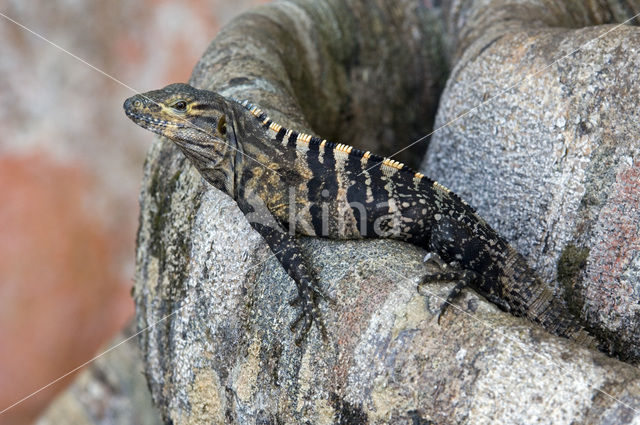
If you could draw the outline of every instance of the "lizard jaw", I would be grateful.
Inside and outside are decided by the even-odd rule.
[[[168,130],[172,128],[183,128],[188,127],[188,124],[154,118],[146,114],[136,112],[130,109],[125,107],[125,113],[133,122],[142,127],[158,134],[169,137]]]

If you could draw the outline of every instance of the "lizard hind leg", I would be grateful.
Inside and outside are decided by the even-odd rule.
[[[476,272],[469,270],[463,270],[459,269],[455,270],[447,270],[451,266],[444,266],[445,271],[425,275],[418,285],[418,289],[429,283],[446,281],[450,282],[452,281],[456,282],[454,286],[448,294],[446,298],[441,305],[438,317],[438,324],[440,324],[441,317],[445,314],[446,311],[460,295],[462,290],[467,287],[475,284],[479,276]]]
[[[442,281],[456,281],[455,285],[442,305],[438,317],[438,323],[447,309],[460,294],[463,289],[468,286],[475,288],[481,287],[484,282],[481,274],[471,269],[472,264],[481,264],[487,260],[486,254],[483,250],[484,244],[467,225],[448,216],[442,216],[437,219],[431,230],[429,239],[425,247],[432,253],[426,257],[427,261],[435,262],[439,267],[441,271],[425,276],[419,287],[429,282]]]

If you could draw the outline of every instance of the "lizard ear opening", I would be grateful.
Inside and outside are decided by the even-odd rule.
[[[220,134],[224,136],[224,134],[225,136],[227,131],[226,122],[226,118],[223,114],[219,119],[217,125],[217,129]]]

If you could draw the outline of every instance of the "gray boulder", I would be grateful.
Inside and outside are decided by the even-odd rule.
[[[294,284],[231,200],[206,184],[169,140],[156,140],[147,158],[141,203],[135,295],[145,370],[153,399],[167,423],[194,424],[226,423],[401,424],[454,423],[550,423],[639,422],[640,374],[634,367],[553,336],[530,323],[504,313],[469,290],[438,324],[436,314],[451,284],[430,285],[420,294],[415,288],[423,274],[435,271],[422,262],[425,251],[394,241],[339,242],[308,238],[302,242],[322,287],[336,302],[320,305],[330,336],[325,343],[315,328],[299,348],[288,328],[297,311],[286,302],[294,295]],[[463,60],[446,55],[443,45],[461,45],[454,37],[444,38],[440,22],[451,23],[452,15],[430,6],[430,2],[399,0],[330,0],[323,2],[302,0],[274,2],[237,18],[217,36],[194,71],[191,84],[256,103],[280,124],[388,155],[428,132],[449,60],[457,64],[447,92],[451,94]],[[435,165],[445,144],[440,141],[427,159],[429,174],[449,175],[451,185],[469,167],[459,154],[446,173]],[[534,250],[513,236],[494,216],[492,222],[529,256]],[[494,163],[485,163],[486,169],[470,178],[485,189]],[[445,98],[439,120],[457,106]],[[506,115],[514,106],[498,102],[492,107]],[[403,160],[415,163],[420,151],[410,151]],[[464,191],[473,204],[483,199]],[[469,119],[467,128],[485,124]],[[520,220],[512,213],[501,220]],[[480,79],[482,66],[475,71]]]

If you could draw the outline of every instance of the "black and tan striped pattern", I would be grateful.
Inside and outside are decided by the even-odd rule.
[[[268,128],[271,132],[274,139],[287,144],[295,144],[297,146],[310,145],[311,148],[319,148],[323,154],[327,149],[331,149],[361,158],[365,158],[371,166],[380,166],[384,172],[394,172],[397,170],[410,173],[417,179],[421,179],[425,177],[422,173],[417,172],[411,169],[404,164],[391,159],[372,154],[368,151],[364,151],[345,144],[328,141],[308,134],[296,132],[285,128],[281,125],[276,123],[261,109],[245,100],[245,101],[238,102],[249,111],[258,121],[263,126]],[[291,140],[291,134],[295,136]]]

